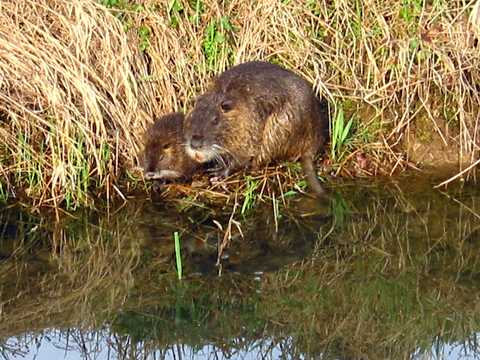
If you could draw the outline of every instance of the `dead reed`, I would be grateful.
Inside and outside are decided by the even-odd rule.
[[[140,146],[140,132],[155,103],[151,83],[141,80],[147,76],[146,62],[137,50],[138,37],[124,31],[123,25],[107,9],[92,1],[71,2],[58,0],[28,1],[3,1],[0,7],[0,112],[2,120],[1,132],[3,137],[1,170],[4,175],[2,185],[18,186],[35,202],[56,205],[63,201],[68,207],[89,202],[88,191],[93,188],[110,192],[122,168],[135,163]]]

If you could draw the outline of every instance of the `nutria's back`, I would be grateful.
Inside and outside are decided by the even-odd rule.
[[[317,184],[312,184],[318,191],[321,187],[316,178],[312,161],[318,150],[323,147],[328,135],[328,112],[326,103],[318,100],[314,95],[311,84],[294,73],[279,66],[264,62],[248,62],[231,68],[216,78],[208,92],[198,98],[194,108],[187,117],[185,123],[185,131],[188,154],[201,162],[217,157],[225,161],[227,170],[249,166],[256,167],[277,160],[296,160],[301,159],[310,183],[316,179]]]
[[[180,113],[171,113],[156,119],[153,124],[149,127],[145,134],[144,167],[145,178],[151,180],[189,180],[199,165],[187,155],[184,144],[184,134],[183,130],[184,114]]]
[[[313,93],[311,84],[293,72],[278,65],[266,62],[254,61],[240,64],[229,69],[218,76],[214,82],[210,90],[217,92],[243,95],[247,97],[253,97],[257,106],[259,101],[265,105],[269,104],[277,109],[281,108],[284,103],[289,100],[293,103],[293,99],[297,105],[309,105]],[[275,109],[264,109],[270,112]]]

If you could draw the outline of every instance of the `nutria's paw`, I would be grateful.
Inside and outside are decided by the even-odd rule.
[[[163,179],[158,179],[160,180],[154,180],[152,186],[153,191],[155,192],[159,192],[165,187],[166,183],[167,182]]]
[[[221,178],[217,176],[213,176],[215,177],[210,177],[209,180],[209,182],[213,185],[218,183],[221,182]]]
[[[218,167],[216,168],[209,169],[208,174],[209,172],[211,182],[213,178],[214,180],[218,182],[220,180],[229,176],[231,172],[231,170],[230,168]]]
[[[221,175],[216,175],[209,177],[209,182],[213,185],[220,183],[229,175],[219,174]]]
[[[176,184],[187,184],[191,182],[191,178],[186,176],[178,176],[180,177],[171,178],[165,177],[167,178],[162,178],[154,180],[152,185],[152,189],[156,192],[158,192],[164,189],[167,185]]]

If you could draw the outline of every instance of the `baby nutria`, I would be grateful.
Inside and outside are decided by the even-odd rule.
[[[234,66],[217,77],[208,91],[197,98],[194,107],[185,120],[186,152],[195,160],[202,163],[214,159],[223,167],[221,175],[226,176],[233,171],[247,167],[256,168],[277,160],[296,160],[300,159],[308,182],[313,191],[321,195],[324,191],[316,175],[313,160],[318,150],[322,149],[328,137],[329,117],[326,101],[319,101],[314,95],[311,84],[296,74],[277,65],[266,62],[253,61]]]
[[[145,134],[146,140],[144,154],[144,175],[146,179],[163,182],[174,181],[188,181],[200,164],[188,156],[185,149],[183,132],[184,114],[180,113],[170,113],[155,120],[153,125],[149,128]]]

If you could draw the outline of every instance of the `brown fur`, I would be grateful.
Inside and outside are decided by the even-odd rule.
[[[144,172],[145,178],[149,180],[172,181],[184,181],[189,180],[200,165],[189,157],[186,152],[184,144],[183,126],[184,120],[184,114],[180,113],[171,113],[157,119],[145,134],[144,167]]]
[[[193,110],[187,115],[185,122],[186,150],[188,154],[197,161],[204,162],[215,158],[224,165],[223,176],[238,169],[250,166],[254,168],[279,160],[301,160],[310,186],[315,192],[320,194],[324,192],[316,176],[313,162],[315,154],[323,147],[328,137],[329,119],[326,102],[320,102],[313,93],[311,84],[294,73],[279,66],[264,62],[248,62],[231,68],[215,79],[209,91],[198,98]]]

